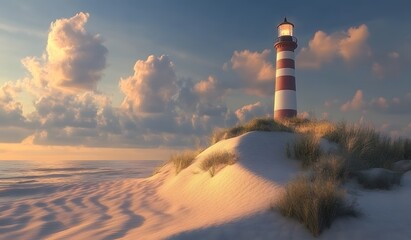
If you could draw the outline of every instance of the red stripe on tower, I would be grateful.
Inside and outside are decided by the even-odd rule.
[[[294,25],[285,18],[283,22],[278,25],[278,37],[275,42],[274,46],[277,52],[276,69],[275,100],[274,98],[274,119],[281,119],[295,117],[297,113],[296,85],[295,78],[295,68],[294,51],[297,47],[297,39],[293,35],[293,31]]]

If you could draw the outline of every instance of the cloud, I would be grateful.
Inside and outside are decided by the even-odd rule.
[[[110,98],[103,93],[97,91],[99,82],[106,64],[107,51],[100,36],[91,34],[84,28],[89,17],[88,13],[79,13],[72,17],[55,20],[50,26],[46,49],[42,57],[27,57],[21,61],[30,74],[28,77],[3,85],[0,92],[0,141],[19,142],[38,145],[62,145],[104,147],[130,147],[189,146],[199,142],[207,143],[209,134],[217,127],[227,127],[242,121],[246,121],[256,116],[268,115],[269,108],[260,102],[244,106],[235,111],[230,110],[226,103],[228,92],[232,89],[259,95],[263,95],[274,90],[273,83],[275,72],[269,59],[270,51],[254,52],[247,50],[234,52],[228,71],[236,74],[236,78],[218,78],[211,75],[204,79],[177,78],[173,62],[169,57],[152,55],[135,62],[133,75],[119,79],[119,87],[124,96],[123,100],[119,106],[113,105]],[[23,96],[32,98],[32,112],[23,114],[23,106],[18,100]]]
[[[305,111],[301,112],[299,112],[298,115],[299,118],[307,119],[311,117],[310,116],[311,114],[309,112]]]
[[[134,75],[120,80],[119,87],[125,95],[125,97],[122,103],[122,107],[136,113],[159,113],[164,111],[168,108],[171,98],[176,92],[176,83],[177,79],[173,68],[173,64],[167,56],[156,57],[152,55],[145,60],[138,60],[134,66]]]
[[[344,112],[348,111],[361,110],[371,111],[385,114],[398,114],[396,115],[405,114],[411,114],[411,108],[409,107],[411,104],[411,92],[406,94],[401,97],[394,97],[389,99],[381,96],[370,99],[364,99],[363,92],[362,90],[357,90],[353,98],[345,103],[341,105],[340,110]]]
[[[20,88],[15,86],[12,82],[6,82],[1,86],[0,91],[0,142],[13,143],[20,142],[28,135],[32,132],[35,126],[35,122],[32,122],[24,116],[23,111],[23,105],[16,100],[17,95],[21,90]]]
[[[387,123],[385,122],[378,126],[377,127],[376,129],[381,132],[386,134],[392,138],[404,138],[404,136],[411,136],[411,123],[407,124],[408,123],[403,124],[397,123]]]
[[[98,95],[88,92],[81,94],[63,94],[55,92],[55,94],[43,97],[39,99],[34,103],[35,113],[44,128],[52,127],[55,128],[74,127],[85,128],[95,128],[98,124],[97,116],[102,110],[105,107],[110,103],[106,96]]]
[[[243,75],[245,77],[254,81],[272,81],[275,76],[275,70],[272,65],[271,61],[269,59],[271,50],[265,49],[261,53],[257,52],[252,52],[248,50],[239,51],[235,51],[231,59],[232,69]]]
[[[231,69],[235,73],[237,78],[236,81],[229,83],[228,87],[234,89],[241,89],[245,91],[249,94],[260,96],[272,95],[274,90],[275,69],[273,66],[273,60],[270,60],[270,56],[271,50],[266,49],[261,52],[253,52],[249,50],[236,51],[234,52],[230,62]],[[225,66],[226,70],[228,68],[227,63]]]
[[[345,112],[351,110],[360,110],[364,105],[363,94],[362,90],[357,90],[353,98],[345,103],[340,107],[341,111]]]
[[[383,97],[379,97],[371,99],[369,105],[370,109],[374,111],[382,113],[395,114],[410,114],[411,112],[411,93],[409,93],[402,97],[394,97],[390,99],[389,99]]]
[[[201,80],[195,84],[194,89],[194,90],[198,96],[203,100],[201,101],[218,101],[222,99],[225,95],[229,89],[223,86],[223,83],[213,76],[210,76],[206,79]]]
[[[402,63],[405,62],[401,55],[397,52],[393,51],[388,53],[383,56],[378,57],[378,58],[372,65],[372,71],[373,75],[377,77],[379,79],[383,79],[387,78],[391,79],[399,74],[402,67]]]
[[[35,111],[29,115],[30,120],[39,123],[30,137],[35,144],[60,145],[74,145],[97,146],[109,146],[111,138],[122,134],[122,130],[120,113],[113,108],[109,99],[104,95],[91,92],[86,92],[79,94],[69,94],[57,91],[52,94],[37,99],[34,103]],[[121,146],[122,142],[117,145]]]
[[[122,113],[120,120],[123,130],[123,135],[138,142],[142,140],[135,137],[144,137],[144,144],[152,144],[149,146],[159,146],[163,144],[181,144],[188,145],[202,138],[204,142],[207,135],[213,131],[214,127],[235,123],[237,119],[233,113],[229,110],[224,102],[224,95],[226,90],[218,80],[212,76],[196,82],[188,78],[177,78],[175,73],[174,64],[167,56],[158,56],[151,55],[145,60],[137,60],[134,69],[133,75],[121,79],[119,86],[121,90],[125,95],[120,108]]]
[[[97,83],[101,78],[102,72],[106,66],[106,55],[108,51],[106,47],[102,44],[102,38],[98,35],[92,35],[86,31],[85,25],[89,17],[88,13],[81,12],[70,18],[58,19],[50,25],[46,50],[41,58],[29,57],[22,60],[22,63],[31,74],[34,82],[38,85],[43,87],[48,86],[72,91],[85,90],[96,90]]]
[[[271,115],[272,111],[268,111],[268,106],[263,105],[261,102],[256,102],[256,103],[243,106],[235,111],[236,117],[242,122],[246,122],[254,118],[259,117],[267,117]]]
[[[317,31],[314,35],[313,39],[310,40],[308,47],[303,47],[297,56],[297,63],[299,68],[319,68],[323,65],[332,61],[337,58],[341,58],[346,62],[350,62],[357,59],[370,55],[370,49],[367,42],[369,35],[368,27],[364,24],[357,27],[352,27],[345,31],[336,32],[328,35],[328,34],[322,31]]]
[[[369,35],[368,28],[365,24],[363,24],[357,27],[352,27],[348,29],[348,31],[342,39],[340,39],[339,46],[339,53],[345,61],[350,61],[359,58],[363,56],[369,55],[370,51],[366,41]]]
[[[4,127],[7,126],[22,126],[26,124],[26,119],[23,115],[23,107],[21,103],[15,100],[17,92],[21,90],[17,88],[10,82],[6,82],[0,89],[0,125]]]
[[[30,119],[40,124],[28,138],[35,144],[62,145],[80,145],[98,147],[114,146],[119,147],[132,147],[187,146],[199,141],[205,143],[208,135],[216,126],[223,127],[236,123],[238,120],[235,114],[229,110],[221,97],[217,97],[220,88],[212,84],[219,82],[212,77],[202,81],[195,82],[187,78],[177,79],[172,61],[166,56],[157,57],[153,55],[144,60],[136,60],[133,75],[120,79],[119,86],[124,95],[124,99],[119,107],[113,106],[109,98],[103,94],[89,91],[75,93],[62,91],[54,89],[39,97],[34,102],[35,111],[30,115]]]

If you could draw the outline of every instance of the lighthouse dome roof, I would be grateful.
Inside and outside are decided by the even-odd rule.
[[[277,28],[282,25],[287,24],[293,25],[291,26],[294,27],[294,24],[286,20],[288,19],[285,17],[283,22],[278,25]]]

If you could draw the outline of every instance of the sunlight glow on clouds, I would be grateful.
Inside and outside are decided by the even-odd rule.
[[[135,63],[134,70],[134,75],[121,80],[119,85],[125,96],[122,106],[130,111],[146,113],[159,113],[166,110],[171,98],[176,91],[176,76],[173,67],[173,63],[165,56],[161,56],[157,59],[153,54],[147,58],[147,61],[139,60]]]
[[[384,113],[393,114],[407,114],[411,113],[411,92],[402,97],[395,97],[391,99],[387,99],[383,97],[373,98],[370,102],[370,108],[375,111]]]
[[[362,90],[357,90],[353,98],[345,103],[341,105],[340,110],[344,112],[351,111],[361,111],[366,110],[366,111],[370,110],[376,112],[390,114],[407,114],[411,113],[411,108],[408,106],[411,106],[411,92],[401,97],[395,97],[388,99],[382,96],[370,99],[365,99]]]
[[[24,59],[23,63],[27,69],[32,74],[34,82],[43,87],[47,86],[58,87],[67,90],[95,90],[98,82],[106,65],[106,58],[107,50],[102,43],[102,38],[98,35],[93,35],[87,32],[84,27],[90,15],[82,12],[69,19],[59,19],[51,24],[48,36],[46,51],[41,59],[30,57]]]
[[[340,109],[345,112],[345,111],[354,110],[360,110],[361,108],[364,104],[363,98],[363,94],[362,90],[357,90],[353,98],[349,101],[343,104]]]
[[[249,50],[238,51],[234,51],[233,55],[231,59],[231,67],[233,71],[237,74],[237,80],[234,84],[233,88],[239,88],[244,89],[247,93],[259,96],[269,95],[273,95],[273,81],[275,78],[275,69],[273,65],[273,61],[270,57],[270,50],[266,49],[261,52],[253,52]]]
[[[268,113],[271,111],[268,111],[268,106],[264,106],[261,102],[256,102],[256,103],[243,106],[243,107],[237,110],[236,111],[235,113],[238,119],[242,122],[246,122],[256,117],[261,116],[269,117]]]
[[[51,24],[45,54],[39,59],[34,57],[24,58],[23,63],[32,76],[15,84],[14,89],[24,88],[32,94],[35,111],[29,114],[27,118],[22,115],[21,104],[14,100],[13,87],[5,85],[3,89],[1,114],[12,122],[28,122],[33,133],[25,137],[35,144],[102,146],[141,146],[145,147],[156,146],[183,146],[204,139],[215,127],[231,125],[241,121],[246,121],[254,117],[268,114],[268,108],[259,102],[241,107],[235,111],[230,111],[224,102],[228,89],[240,89],[250,94],[262,96],[272,94],[273,90],[272,83],[275,76],[275,70],[270,59],[270,50],[255,52],[247,50],[234,52],[229,65],[237,78],[223,80],[210,76],[206,79],[197,81],[187,78],[177,78],[174,65],[169,57],[151,55],[145,60],[139,60],[135,62],[133,75],[120,79],[119,87],[124,94],[124,99],[119,107],[113,106],[109,98],[103,94],[95,91],[105,66],[107,50],[99,36],[88,33],[84,27],[89,17],[88,13],[80,13],[70,18],[57,20]]]
[[[310,40],[308,47],[303,47],[297,57],[297,61],[298,67],[305,68],[319,68],[323,65],[329,63],[335,59],[340,58],[347,62],[353,61],[353,60],[368,56],[370,55],[370,49],[367,42],[369,35],[368,27],[364,24],[357,27],[352,27],[345,31],[336,32],[328,35],[328,34],[322,31],[317,31],[314,35],[313,39]]]

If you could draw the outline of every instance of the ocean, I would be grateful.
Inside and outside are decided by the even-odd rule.
[[[120,160],[66,161],[8,161],[0,160],[0,202],[4,202],[35,197],[44,194],[56,191],[63,186],[82,183],[89,183],[105,181],[110,181],[118,179],[139,178],[144,178],[150,176],[155,168],[160,165],[162,161]]]

